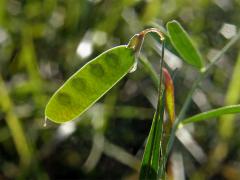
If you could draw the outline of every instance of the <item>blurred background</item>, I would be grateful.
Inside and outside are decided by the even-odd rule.
[[[136,71],[123,79],[89,110],[76,120],[62,125],[49,122],[44,127],[44,110],[47,102],[56,89],[77,70],[87,62],[109,48],[122,44],[126,44],[133,35],[148,27],[156,27],[164,31],[166,22],[174,19],[178,20],[190,35],[202,54],[206,65],[238,31],[240,23],[240,0],[234,0],[87,0],[0,0],[0,179],[137,179],[145,141],[150,128],[156,102],[156,87],[149,75],[139,63]],[[225,116],[218,119],[189,125],[179,130],[168,165],[169,177],[176,179],[228,179],[235,180],[240,179],[240,120],[239,116]],[[240,45],[238,41],[222,58],[209,75],[195,92],[189,109],[187,113],[187,117],[200,112],[226,105],[239,103],[240,91],[240,57],[239,53]],[[167,64],[174,72],[176,111],[178,113],[198,73],[194,68],[182,62],[175,50],[167,43],[165,60]],[[157,71],[161,50],[161,45],[156,36],[148,36],[143,46],[142,57],[149,60]]]

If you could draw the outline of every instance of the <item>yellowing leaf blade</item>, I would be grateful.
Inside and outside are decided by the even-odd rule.
[[[165,87],[166,107],[171,125],[173,125],[175,118],[175,109],[174,92],[174,87],[173,82],[171,76],[165,67],[164,69],[163,67],[163,73],[165,80]]]

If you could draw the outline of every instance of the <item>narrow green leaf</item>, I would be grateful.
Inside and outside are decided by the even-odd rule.
[[[130,71],[134,64],[135,60],[133,49],[128,48],[125,46],[118,46],[107,51],[103,53],[85,65],[78,71],[74,74],[57,90],[48,103],[45,110],[45,115],[48,119],[58,123],[69,121],[78,117],[90,107],[117,83],[121,79]]]
[[[240,104],[236,105],[232,105],[219,108],[205,112],[195,115],[189,118],[183,120],[181,124],[187,124],[195,122],[203,121],[208,119],[213,118],[226,114],[231,114],[240,113]]]
[[[147,141],[142,161],[140,172],[140,178],[141,180],[152,179],[157,179],[159,166],[160,152],[161,146],[162,128],[163,122],[164,106],[164,102],[162,97],[160,103],[154,115],[151,128],[150,131]]]
[[[162,91],[162,85],[163,75],[162,68],[163,70],[164,50],[164,41],[162,41],[162,50],[160,62],[160,72],[159,76],[158,95],[157,106],[156,111],[153,118],[152,124],[149,135],[147,141],[144,153],[140,170],[140,180],[154,179],[158,179],[163,174],[160,162],[162,155],[162,145],[163,125],[163,121],[165,102],[165,91]]]
[[[22,123],[14,112],[14,107],[12,103],[12,101],[8,93],[8,91],[5,83],[0,73],[0,100],[1,98],[0,105],[0,112],[3,112],[5,116],[6,123],[9,129],[14,143],[17,151],[20,157],[21,164],[25,166],[29,166],[30,163],[32,158],[31,148],[24,130],[22,126]]]
[[[237,61],[234,66],[234,71],[233,69],[232,77],[229,83],[228,88],[225,99],[225,105],[229,105],[236,104],[239,102],[240,98],[240,83],[239,79],[240,75],[240,52],[239,54],[236,61]],[[229,138],[233,135],[234,131],[234,123],[235,115],[226,115],[221,117],[220,116],[219,122],[220,120],[219,127],[219,132],[221,136],[225,138]]]
[[[185,30],[183,28],[177,21],[173,20],[173,21],[167,23],[167,28],[171,43],[172,43],[175,48],[181,56],[187,63],[192,65],[197,68],[200,69],[203,67],[203,61],[201,56],[197,49],[192,42],[191,38],[189,36]]]

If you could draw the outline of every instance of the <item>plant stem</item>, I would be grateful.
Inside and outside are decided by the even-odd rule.
[[[174,124],[169,141],[167,148],[165,160],[164,164],[166,165],[167,158],[172,148],[175,137],[175,134],[179,124],[180,124],[181,120],[183,119],[190,104],[192,97],[193,94],[196,89],[201,81],[208,75],[212,67],[219,61],[221,56],[228,50],[239,40],[240,36],[240,30],[223,48],[211,61],[211,63],[201,70],[201,72],[194,83],[186,99]]]
[[[11,134],[17,151],[20,157],[21,166],[22,165],[26,167],[30,164],[32,156],[31,148],[23,129],[20,121],[17,117],[15,113],[14,114],[13,106],[6,87],[1,75],[0,76],[0,100],[1,98],[0,105],[0,110],[5,113],[5,119]]]
[[[161,156],[162,152],[161,142],[162,136],[163,117],[164,109],[164,103],[162,87],[163,75],[162,71],[164,55],[164,39],[163,34],[159,30],[154,28],[144,30],[138,34],[135,34],[131,39],[127,47],[133,49],[137,57],[139,56],[142,44],[144,40],[145,35],[151,32],[157,33],[159,35],[160,39],[162,42],[162,50],[161,59],[160,57],[159,77],[155,76],[154,70],[152,70],[152,66],[145,61],[144,65],[148,72],[151,72],[152,77],[155,81],[155,84],[157,84],[158,90],[158,96],[156,112],[155,112],[150,132],[148,138],[144,153],[141,167],[140,172],[140,179],[144,179],[152,177],[154,180],[157,175],[159,168],[159,157]],[[159,79],[159,84],[158,81],[158,77]]]
[[[134,35],[130,40],[127,46],[128,48],[132,48],[136,54],[136,57],[138,57],[140,53],[141,49],[144,39],[147,34],[152,32],[157,34],[162,42],[164,42],[164,34],[159,30],[155,28],[148,28],[150,29],[146,29],[137,34]]]
[[[208,74],[209,70],[219,61],[221,56],[229,49],[239,40],[240,36],[240,31],[223,47],[223,48],[211,61],[211,62],[206,68],[202,70],[203,76],[204,77]]]

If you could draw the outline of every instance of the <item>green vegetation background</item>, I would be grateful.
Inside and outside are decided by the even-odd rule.
[[[47,102],[55,90],[72,74],[88,61],[109,48],[122,44],[127,44],[129,39],[136,33],[148,27],[156,26],[163,27],[169,20],[177,19],[191,36],[203,55],[206,63],[212,55],[222,48],[229,40],[220,33],[225,22],[238,30],[240,22],[240,0],[224,1],[214,0],[171,0],[167,1],[159,0],[144,1],[138,0],[46,0],[0,0],[0,179],[109,179],[136,178],[143,149],[143,145],[149,131],[156,101],[156,90],[148,74],[139,65],[137,71],[127,76],[92,108],[76,121],[61,126],[48,122],[44,128],[44,109]],[[172,164],[176,163],[176,157],[180,157],[185,177],[189,179],[240,179],[240,129],[239,116],[226,116],[217,121],[201,122],[187,127],[187,131],[191,134],[194,144],[188,143],[188,139],[184,139],[185,144],[176,139],[172,159]],[[240,72],[239,59],[240,42],[222,57],[222,61],[218,63],[209,77],[205,79],[195,94],[187,116],[228,104],[235,104],[239,103],[240,92],[232,93],[239,85],[239,73],[235,76],[235,82],[231,81],[233,71]],[[175,73],[176,112],[178,112],[197,73],[192,67],[174,61],[174,65],[178,64],[178,69]],[[143,47],[143,53],[157,70],[160,51],[159,44],[149,37]],[[170,62],[175,56],[171,54],[164,59]],[[200,156],[197,150],[192,153],[189,149],[195,148],[201,149]],[[168,49],[175,53],[168,43]],[[223,120],[231,118],[228,122]]]

